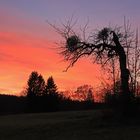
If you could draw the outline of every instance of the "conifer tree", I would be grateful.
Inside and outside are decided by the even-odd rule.
[[[57,94],[58,92],[57,91],[57,87],[52,76],[50,76],[47,81],[46,90],[46,94]]]
[[[30,74],[27,84],[28,88],[27,86],[27,96],[32,97],[38,96],[42,96],[44,94],[45,88],[45,82],[42,76],[43,75],[39,75],[38,72],[34,71]]]

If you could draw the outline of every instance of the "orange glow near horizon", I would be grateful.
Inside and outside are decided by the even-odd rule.
[[[42,75],[46,81],[49,76],[53,76],[56,83],[58,87],[59,91],[70,90],[76,89],[79,86],[86,84],[92,85],[95,89],[99,85],[100,81],[99,81],[98,77],[100,77],[100,68],[98,65],[94,64],[88,59],[83,59],[77,62],[74,67],[70,68],[67,73],[62,71],[68,66],[68,62],[63,62],[63,57],[58,54],[57,45],[53,42],[60,41],[59,35],[45,23],[39,22],[33,19],[25,18],[23,16],[19,17],[18,12],[13,16],[9,11],[8,15],[6,11],[3,16],[3,10],[0,14],[1,23],[0,30],[0,88],[0,93],[5,94],[20,95],[21,91],[26,87],[28,78],[32,71],[36,71]]]
[[[54,78],[58,86],[59,90],[66,90],[75,88],[80,85],[86,84],[90,84],[91,85],[96,86],[99,84],[97,78],[100,72],[99,71],[98,66],[94,65],[92,65],[90,61],[85,59],[81,59],[83,60],[79,62],[72,68],[70,68],[68,72],[63,72],[63,71],[66,67],[69,64],[62,61],[63,58],[59,56],[57,50],[53,48],[55,44],[46,40],[42,38],[37,38],[33,36],[26,36],[22,34],[10,32],[1,32],[0,34],[0,38],[2,41],[0,42],[0,46],[2,46],[0,49],[0,63],[1,67],[0,72],[1,77],[0,84],[1,85],[0,92],[6,94],[12,94],[19,95],[20,91],[26,86],[26,83],[31,72],[35,70],[42,74],[46,81],[48,77],[52,75]]]

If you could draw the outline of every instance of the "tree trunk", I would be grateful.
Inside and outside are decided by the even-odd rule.
[[[113,33],[113,39],[116,46],[116,50],[115,50],[118,55],[119,55],[119,60],[120,66],[121,78],[120,76],[121,80],[121,91],[124,95],[128,95],[130,93],[129,90],[129,70],[127,68],[126,59],[126,55],[124,49],[121,45],[119,41],[118,37],[114,31]]]
[[[122,48],[122,52],[119,56],[120,67],[121,75],[121,89],[123,94],[129,94],[129,71],[126,66],[126,55],[123,49]]]
[[[120,75],[121,81],[121,92],[119,96],[120,97],[119,100],[119,111],[121,110],[122,115],[125,115],[123,116],[134,114],[132,113],[134,109],[133,108],[131,105],[132,105],[131,102],[132,104],[131,99],[132,101],[131,94],[129,88],[129,78],[130,74],[128,69],[127,68],[126,60],[126,56],[124,48],[122,47],[116,34],[113,31],[113,39],[116,46],[116,49],[115,50],[119,57],[120,68],[121,76]]]

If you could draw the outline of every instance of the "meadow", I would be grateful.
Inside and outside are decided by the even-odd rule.
[[[43,113],[26,114],[10,115],[6,115],[0,116],[0,140],[34,140],[89,140],[108,140],[112,139],[117,140],[139,140],[140,138],[140,125],[139,121],[135,119],[131,119],[126,121],[125,119],[119,121],[115,119],[109,118],[104,118],[103,114],[101,110],[90,110],[86,111],[73,111],[65,112]]]

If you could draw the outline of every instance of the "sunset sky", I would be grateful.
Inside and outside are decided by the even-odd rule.
[[[18,95],[23,89],[26,85],[29,76],[32,71],[37,71],[42,75],[46,81],[49,76],[53,76],[57,85],[60,90],[64,90],[73,89],[79,86],[85,84],[89,84],[94,86],[92,87],[96,87],[100,84],[99,78],[101,74],[99,66],[90,62],[89,59],[83,59],[67,72],[62,71],[67,67],[68,63],[62,61],[63,57],[58,54],[56,42],[60,42],[62,37],[58,34],[47,24],[47,20],[59,26],[73,15],[75,19],[78,19],[77,26],[81,26],[85,24],[88,18],[90,21],[89,26],[93,29],[99,28],[104,26],[113,25],[111,26],[119,25],[123,25],[124,15],[131,22],[133,30],[137,27],[140,28],[140,0],[0,0],[0,93],[10,94],[14,94]]]

